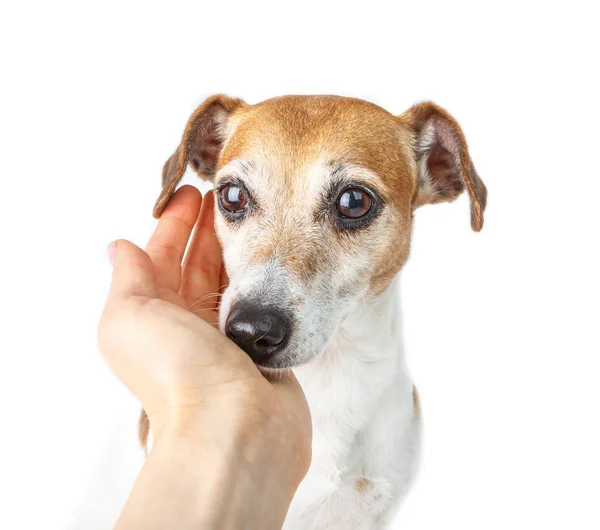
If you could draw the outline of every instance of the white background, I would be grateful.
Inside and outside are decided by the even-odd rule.
[[[66,529],[83,500],[93,495],[95,524],[76,524],[75,529],[108,528],[100,514],[127,489],[135,468],[124,448],[134,448],[138,405],[112,376],[96,351],[95,329],[111,273],[104,249],[111,240],[123,236],[143,246],[155,223],[150,214],[159,189],[161,166],[177,144],[189,114],[208,95],[221,91],[253,103],[280,94],[332,93],[365,98],[399,114],[418,100],[431,99],[447,108],[463,126],[475,164],[490,193],[483,232],[471,232],[466,196],[453,204],[424,207],[416,216],[411,258],[401,278],[408,361],[421,395],[426,426],[423,466],[417,483],[403,506],[394,528],[531,529],[600,529],[600,385],[598,199],[600,193],[598,52],[600,44],[591,2],[413,2],[330,3],[170,2],[3,2],[0,14],[1,293],[0,349],[0,527],[4,529]]]

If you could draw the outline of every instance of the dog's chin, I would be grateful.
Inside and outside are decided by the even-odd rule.
[[[307,364],[320,355],[312,355],[305,358],[299,358],[299,357],[281,352],[266,360],[258,363],[255,365],[265,374],[275,374],[284,372],[296,367],[297,367]]]
[[[293,368],[293,366],[286,368],[273,368],[265,366],[256,365],[261,373],[269,380],[275,380],[282,376]]]
[[[259,370],[265,374],[275,374],[284,372],[289,370],[295,367],[300,366],[309,361],[299,362],[295,360],[283,357],[279,360],[276,355],[275,357],[257,364],[256,365],[259,369]]]

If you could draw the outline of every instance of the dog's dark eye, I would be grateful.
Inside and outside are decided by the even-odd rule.
[[[241,188],[233,184],[228,184],[219,190],[219,195],[221,203],[224,209],[230,212],[240,212],[246,209],[247,205],[247,200],[246,195]]]
[[[343,191],[339,197],[337,203],[337,210],[342,217],[355,219],[363,217],[371,210],[372,204],[372,199],[365,191],[359,188],[351,188]]]

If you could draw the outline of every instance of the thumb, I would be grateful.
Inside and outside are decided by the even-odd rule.
[[[126,240],[117,240],[109,245],[108,252],[109,258],[113,264],[113,272],[109,298],[116,299],[121,299],[134,296],[141,296],[151,298],[156,298],[156,285],[154,267],[148,254],[134,244]]]

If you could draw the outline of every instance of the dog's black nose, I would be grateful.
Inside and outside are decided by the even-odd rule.
[[[233,307],[227,319],[225,327],[226,335],[248,354],[255,363],[260,365],[264,363],[286,345],[289,329],[289,321],[280,311],[243,302]]]

